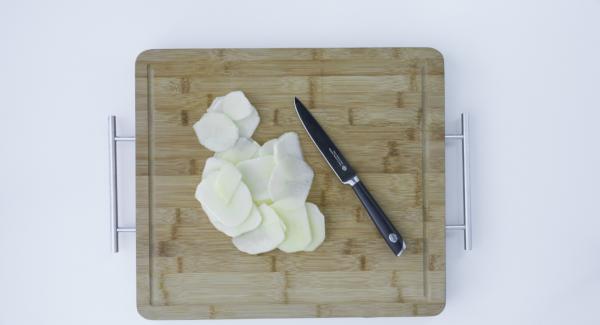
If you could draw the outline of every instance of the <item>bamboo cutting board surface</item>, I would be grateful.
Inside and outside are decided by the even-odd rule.
[[[414,316],[439,314],[445,306],[444,106],[444,75],[443,58],[436,50],[424,48],[370,48],[366,49],[233,49],[211,50],[150,50],[141,54],[136,63],[137,308],[145,318],[155,319]],[[199,144],[192,128],[214,98],[235,90],[243,90],[259,111],[261,122],[253,138],[262,143],[287,131],[296,131],[300,136],[305,158],[315,171],[315,178],[308,200],[317,204],[326,216],[327,239],[316,252],[288,254],[278,251],[252,256],[237,251],[228,237],[213,228],[194,197],[195,186],[199,183],[204,161],[213,154]],[[298,96],[311,110],[345,155],[406,240],[408,248],[401,257],[395,257],[383,241],[350,187],[342,185],[315,148],[299,121],[293,108],[293,96]]]

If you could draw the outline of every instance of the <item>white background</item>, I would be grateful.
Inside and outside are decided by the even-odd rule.
[[[156,48],[433,46],[445,55],[448,132],[455,128],[459,111],[471,112],[474,239],[474,251],[463,253],[460,233],[449,234],[447,252],[447,307],[440,316],[427,318],[388,318],[369,320],[374,324],[599,324],[600,260],[599,211],[600,157],[598,139],[600,77],[600,0],[540,1],[215,1],[1,1],[0,10],[0,324],[148,324],[135,309],[135,251],[133,234],[122,234],[122,252],[115,255],[109,249],[106,117],[111,113],[118,115],[120,135],[134,134],[134,59],[142,50]],[[121,155],[124,226],[133,223],[133,150],[125,143]],[[359,324],[362,319],[297,320],[288,323]],[[449,217],[460,212],[449,203]],[[278,325],[278,319],[263,322]]]

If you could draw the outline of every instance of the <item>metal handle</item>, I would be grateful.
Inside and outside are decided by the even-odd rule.
[[[111,247],[113,252],[116,253],[119,251],[119,240],[118,236],[120,232],[136,232],[135,228],[131,228],[119,227],[118,208],[118,190],[117,167],[117,150],[116,146],[117,142],[126,141],[131,142],[135,142],[135,137],[118,137],[116,134],[116,116],[110,115],[108,120],[109,148],[109,176],[110,198],[110,212],[111,234]]]
[[[470,196],[470,174],[469,151],[469,119],[467,113],[461,113],[461,133],[453,135],[446,135],[445,139],[456,139],[461,140],[462,166],[462,180],[463,216],[463,224],[455,225],[446,225],[446,230],[462,230],[464,233],[464,250],[472,250],[472,228],[471,219]]]

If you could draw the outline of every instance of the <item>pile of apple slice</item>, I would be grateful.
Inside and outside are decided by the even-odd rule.
[[[285,133],[278,138],[267,141],[261,146],[251,138],[260,121],[259,113],[241,91],[233,91],[222,97],[215,98],[205,114],[193,126],[200,143],[215,154],[206,161],[202,175],[202,179],[197,187],[195,195],[213,226],[218,230],[231,237],[236,249],[249,254],[259,254],[278,248],[284,252],[313,251],[322,243],[325,237],[325,223],[324,216],[316,205],[306,201],[315,173],[304,160],[298,136],[295,132]]]

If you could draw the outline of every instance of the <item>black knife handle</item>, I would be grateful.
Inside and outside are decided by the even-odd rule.
[[[402,254],[406,247],[405,243],[400,233],[395,228],[376,201],[369,192],[365,185],[360,180],[351,186],[367,211],[371,219],[382,236],[390,248],[396,256],[400,256]]]

